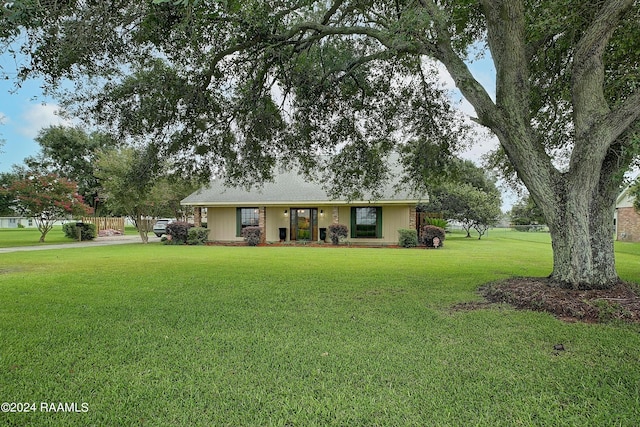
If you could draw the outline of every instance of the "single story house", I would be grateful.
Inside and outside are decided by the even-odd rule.
[[[630,193],[630,189],[628,186],[618,197],[616,204],[615,218],[616,234],[616,239],[621,241],[640,242],[640,215],[633,206],[633,198]]]
[[[0,217],[0,228],[18,228],[20,226],[28,228],[35,228],[36,226],[34,218],[18,217]]]
[[[382,198],[360,200],[331,200],[320,184],[307,181],[300,175],[287,171],[276,176],[273,182],[269,182],[258,188],[247,191],[242,188],[226,187],[221,180],[216,180],[182,200],[182,205],[194,206],[196,224],[206,214],[210,242],[243,242],[242,229],[251,226],[257,226],[263,229],[262,242],[328,241],[327,228],[333,223],[346,225],[348,229],[347,241],[352,244],[375,245],[398,244],[398,230],[402,228],[416,228],[416,206],[425,199],[413,197],[406,191],[394,191],[393,182],[381,191]]]

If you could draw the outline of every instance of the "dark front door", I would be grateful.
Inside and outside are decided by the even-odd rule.
[[[316,208],[291,208],[291,223],[290,240],[298,240],[317,241],[318,237],[318,212]]]

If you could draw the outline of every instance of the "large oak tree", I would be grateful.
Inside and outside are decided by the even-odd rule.
[[[0,36],[17,43],[29,56],[19,76],[43,75],[52,86],[65,77],[94,85],[70,94],[69,100],[82,103],[84,111],[128,136],[147,136],[168,151],[182,153],[187,172],[222,173],[232,182],[247,184],[269,178],[275,164],[297,162],[305,171],[320,170],[346,184],[347,195],[357,195],[358,189],[373,188],[388,172],[381,158],[399,144],[409,173],[421,181],[441,175],[464,130],[432,71],[434,63],[442,63],[477,114],[474,121],[494,132],[509,163],[544,213],[553,241],[554,265],[551,277],[559,284],[570,287],[607,288],[618,282],[613,249],[613,209],[623,176],[638,154],[640,103],[640,5],[637,0],[323,0],[259,0],[53,1],[5,2]],[[496,68],[496,99],[470,72],[467,61],[473,51],[489,51]],[[331,163],[320,164],[317,155],[335,153]]]

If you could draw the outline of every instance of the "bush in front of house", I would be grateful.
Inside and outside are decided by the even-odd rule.
[[[70,222],[63,224],[62,228],[65,235],[68,238],[76,240],[78,239],[78,229],[80,229],[81,240],[84,241],[94,240],[96,237],[96,225],[89,223],[82,223],[78,226],[76,222]]]
[[[188,235],[187,244],[192,245],[204,245],[208,238],[208,230],[203,227],[193,227],[188,230]]]
[[[166,234],[172,237],[165,242],[165,243],[177,245],[181,245],[187,243],[189,230],[193,225],[183,221],[179,221],[168,224],[166,228]]]
[[[444,219],[440,218],[426,218],[425,220],[425,224],[434,226],[439,227],[445,230],[445,232],[448,226],[448,222]]]
[[[348,229],[346,225],[342,224],[331,224],[328,228],[328,235],[333,245],[338,245],[341,239],[348,237]]]
[[[439,240],[438,247],[442,247],[445,239],[445,230],[439,227],[431,225],[424,225],[422,231],[422,242],[425,246],[430,247],[436,247],[433,240],[437,237]]]
[[[418,246],[418,237],[417,230],[413,229],[398,229],[399,237],[399,246],[406,248],[410,248]]]
[[[259,227],[247,227],[242,230],[243,237],[249,246],[257,246],[260,242],[262,233],[262,229]]]

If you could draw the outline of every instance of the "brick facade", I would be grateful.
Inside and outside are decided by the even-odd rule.
[[[621,241],[640,242],[640,214],[637,213],[633,207],[621,207],[617,209],[617,234],[616,238]]]
[[[409,229],[415,229],[417,230],[416,218],[417,214],[417,210],[415,207],[411,207],[409,211]]]
[[[196,227],[200,227],[202,224],[202,209],[201,207],[198,207],[194,208],[194,224]]]
[[[266,206],[265,208],[264,206],[259,208],[259,226],[262,232],[261,231],[260,243],[262,244],[266,243],[267,218],[266,215]]]

